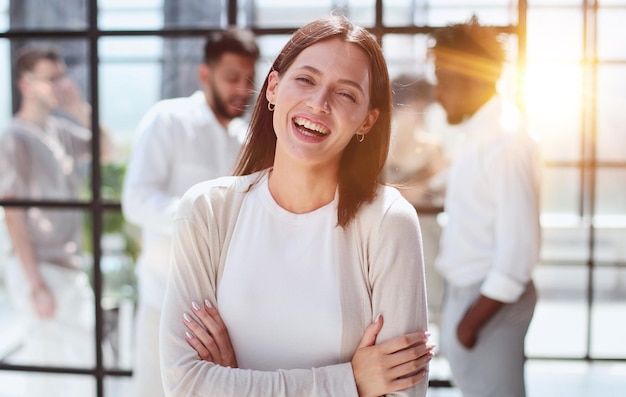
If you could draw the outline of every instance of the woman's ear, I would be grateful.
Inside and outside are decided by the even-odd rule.
[[[369,132],[377,120],[378,117],[380,112],[378,108],[376,108],[369,111],[364,121],[358,129],[356,133],[359,134],[365,134]]]
[[[268,76],[268,82],[267,89],[265,94],[267,99],[270,104],[275,104],[276,99],[279,80],[278,72],[273,69]]]

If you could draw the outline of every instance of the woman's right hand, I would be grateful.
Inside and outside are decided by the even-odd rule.
[[[389,340],[379,344],[375,344],[377,336],[383,325],[383,319],[380,314],[375,321],[365,331],[352,359],[352,367],[358,391],[360,397],[375,397],[412,387],[427,378],[427,370],[428,364],[432,358],[434,345],[428,345],[428,332],[420,331],[403,335]]]
[[[192,301],[192,310],[199,322],[187,313],[184,312],[183,321],[188,330],[185,338],[188,344],[197,352],[200,359],[205,361],[209,361],[222,366],[237,368],[237,361],[227,329],[221,317],[215,307],[211,305],[209,301],[205,299],[204,305],[200,305]]]

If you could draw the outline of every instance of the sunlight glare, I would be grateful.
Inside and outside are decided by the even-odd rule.
[[[582,76],[579,68],[566,66],[559,64],[532,64],[527,67],[525,79],[523,86],[524,98],[526,109],[535,114],[539,114],[547,112],[553,113],[580,107],[582,95]]]

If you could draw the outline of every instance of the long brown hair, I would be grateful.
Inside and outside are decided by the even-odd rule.
[[[338,217],[338,225],[345,227],[353,220],[362,204],[373,199],[376,191],[379,176],[386,160],[389,147],[391,123],[390,119],[391,101],[391,91],[388,70],[381,48],[375,39],[366,29],[355,25],[343,16],[328,16],[314,21],[297,30],[276,58],[270,71],[275,70],[281,75],[290,67],[298,55],[305,49],[321,41],[338,38],[345,42],[355,44],[365,52],[369,58],[370,78],[370,109],[379,108],[379,115],[375,123],[362,142],[358,142],[356,135],[345,148],[340,161],[338,186],[339,190]],[[268,87],[268,77],[266,77],[253,111],[249,128],[238,164],[235,170],[235,175],[247,175],[273,166],[276,145],[276,137],[273,127],[273,113],[268,110],[268,101],[265,94]]]

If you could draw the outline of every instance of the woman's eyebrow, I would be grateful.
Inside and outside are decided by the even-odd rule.
[[[357,89],[362,95],[365,95],[365,91],[364,91],[362,86],[355,81],[348,79],[339,79],[339,82],[353,87]],[[316,68],[312,66],[308,65],[304,65],[297,68],[300,69],[304,69],[318,76],[322,75],[322,72]]]

